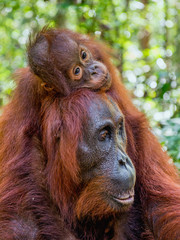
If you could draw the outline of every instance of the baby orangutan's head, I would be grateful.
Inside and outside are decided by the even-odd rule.
[[[101,59],[97,59],[96,54],[92,53],[88,46],[90,45],[91,40],[85,36],[80,34],[74,33],[68,30],[64,30],[48,29],[44,28],[41,32],[38,33],[33,41],[30,41],[28,48],[28,52],[29,64],[33,72],[41,78],[43,84],[47,87],[51,88],[65,96],[72,92],[74,90],[81,88],[88,88],[94,90],[108,90],[111,84],[111,80],[109,72],[107,68],[104,64]]]

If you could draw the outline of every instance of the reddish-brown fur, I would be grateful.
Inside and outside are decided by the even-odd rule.
[[[154,235],[155,239],[161,240],[176,239],[180,239],[180,230],[179,226],[180,216],[180,182],[178,174],[171,161],[168,155],[163,151],[161,146],[154,135],[153,135],[145,116],[136,109],[127,95],[127,92],[121,82],[118,82],[118,78],[114,76],[112,82],[112,87],[108,93],[118,102],[120,108],[125,115],[126,123],[126,128],[128,139],[128,153],[135,166],[137,175],[136,192],[138,192],[138,196],[134,203],[138,202],[141,203],[143,218]]]
[[[72,229],[74,208],[73,203],[77,199],[79,188],[78,166],[76,162],[76,148],[81,135],[81,121],[85,121],[84,111],[88,102],[82,102],[86,97],[81,98],[80,94],[89,95],[84,91],[79,91],[72,97],[67,97],[62,100],[55,91],[47,91],[42,88],[40,79],[31,72],[28,67],[19,71],[16,75],[18,82],[12,101],[5,109],[0,122],[0,240],[9,240],[16,239],[15,235],[23,228],[22,239],[25,235],[28,240],[35,239],[39,240],[44,239],[74,239],[67,229]],[[135,193],[135,201],[129,217],[129,224],[132,231],[130,239],[139,239],[178,240],[180,236],[180,189],[178,173],[154,136],[144,115],[135,108],[124,86],[120,80],[103,47],[89,38],[83,42],[108,68],[112,79],[112,85],[108,92],[118,104],[125,116],[127,137],[127,151],[135,166],[137,177]],[[117,229],[116,239],[120,239]],[[40,228],[40,235],[37,231],[36,227]],[[75,34],[76,39],[80,36]],[[72,103],[78,101],[77,105]]]

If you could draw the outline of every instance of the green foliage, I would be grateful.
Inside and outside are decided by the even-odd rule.
[[[95,36],[96,39],[103,40],[108,45],[114,49],[113,57],[113,61],[122,75],[124,83],[131,92],[134,102],[138,108],[146,113],[150,120],[152,127],[160,129],[159,134],[162,144],[168,146],[167,150],[174,160],[180,163],[179,152],[179,123],[173,119],[180,117],[180,70],[179,66],[180,60],[180,4],[178,0],[82,0],[1,0],[0,5],[0,68],[0,107],[8,102],[11,92],[15,85],[11,75],[16,69],[27,65],[25,52],[29,34],[33,31],[42,28],[45,24],[49,24],[53,26],[66,27],[79,32]],[[167,128],[173,132],[173,136],[166,135]]]
[[[171,119],[166,121],[162,121],[161,124],[161,128],[156,129],[156,132],[160,139],[164,148],[164,149],[168,151],[172,158],[177,160],[176,164],[179,169],[180,167],[180,118],[173,118]]]

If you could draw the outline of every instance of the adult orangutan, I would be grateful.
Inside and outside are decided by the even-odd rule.
[[[151,132],[149,125],[143,114],[136,109],[129,98],[127,91],[120,80],[115,69],[111,63],[105,47],[86,36],[75,33],[68,30],[48,29],[44,28],[36,37],[35,40],[31,42],[28,49],[29,61],[31,68],[36,75],[40,77],[43,86],[50,86],[46,89],[52,90],[60,95],[66,95],[79,88],[88,88],[96,90],[108,90],[107,93],[112,96],[119,106],[125,116],[126,120],[128,144],[127,150],[129,155],[133,161],[137,172],[137,180],[136,187],[135,202],[138,206],[138,210],[136,215],[137,219],[135,226],[132,227],[135,234],[139,240],[142,231],[147,226],[157,239],[167,240],[180,238],[180,229],[179,225],[180,217],[180,184],[178,175],[173,165],[170,164],[169,158],[163,150],[157,140]]]
[[[85,239],[110,239],[118,233],[125,240],[130,233],[127,220],[127,212],[132,204],[134,199],[135,171],[134,167],[126,152],[126,139],[124,117],[120,110],[112,99],[103,95],[81,90],[63,99],[59,98],[49,101],[48,97],[44,99],[41,109],[41,131],[32,133],[30,129],[20,129],[21,134],[17,136],[18,140],[11,146],[11,152],[5,153],[5,143],[1,145],[5,158],[1,158],[0,205],[0,239],[13,240],[25,239],[29,240],[46,239]],[[2,129],[2,135],[8,137]],[[118,230],[114,229],[116,225],[120,226]],[[21,124],[16,129],[16,134]]]
[[[72,179],[76,179],[77,166],[74,161],[64,161],[62,166],[58,160],[52,161],[53,167],[47,167],[50,160],[55,158],[55,149],[59,146],[59,154],[64,157],[75,159],[75,152],[73,156],[70,150],[75,149],[70,136],[66,133],[68,129],[62,131],[62,121],[64,117],[59,109],[58,101],[65,105],[63,98],[79,88],[89,88],[95,90],[108,90],[107,92],[118,104],[125,117],[127,140],[127,152],[136,167],[136,173],[135,200],[127,223],[122,224],[122,221],[101,221],[103,228],[101,234],[93,228],[96,221],[89,222],[84,220],[78,227],[92,225],[91,230],[86,229],[87,235],[81,235],[81,239],[88,239],[89,234],[98,239],[109,239],[114,227],[114,239],[157,239],[162,240],[179,239],[180,235],[179,221],[180,217],[180,188],[178,175],[176,170],[169,162],[169,158],[162,150],[160,145],[149,129],[148,123],[143,114],[136,109],[129,98],[126,90],[117,75],[116,70],[111,63],[104,47],[90,38],[66,30],[44,29],[29,46],[28,51],[30,68],[23,69],[17,73],[18,85],[12,102],[8,105],[0,122],[1,133],[0,164],[0,221],[1,225],[0,232],[4,239],[13,239],[8,237],[8,232],[16,230],[17,234],[23,230],[28,233],[30,228],[35,230],[26,239],[70,239],[74,236],[78,237],[83,230],[77,228],[78,224],[73,222],[74,228],[68,224],[72,221],[73,198],[67,201],[66,196],[73,196],[68,192],[78,193],[77,189],[73,184]],[[74,129],[74,122],[82,119],[75,114],[71,119],[65,110],[65,119],[69,118],[69,126],[75,139],[81,137],[80,129]],[[29,211],[31,217],[23,216],[23,207],[17,208],[23,203]],[[61,134],[70,144],[67,146],[62,139]],[[57,182],[61,183],[57,192],[55,188]],[[76,209],[77,216],[81,217],[80,212]],[[40,236],[36,236],[40,226]],[[71,106],[66,101],[68,110]],[[67,181],[67,188],[62,183]],[[63,199],[59,201],[60,192]],[[31,216],[36,216],[36,222]],[[105,237],[105,232],[111,234]],[[31,190],[27,188],[31,183]],[[30,204],[27,199],[33,200]],[[23,181],[26,176],[28,181]],[[46,213],[46,219],[42,212]],[[81,94],[86,93],[85,89]],[[51,183],[47,188],[47,183]],[[10,221],[15,216],[14,220]]]

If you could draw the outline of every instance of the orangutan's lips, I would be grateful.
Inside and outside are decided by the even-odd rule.
[[[130,196],[126,198],[119,198],[113,197],[113,199],[119,203],[123,204],[124,205],[128,205],[132,204],[134,200],[134,196]]]
[[[104,78],[104,80],[101,86],[101,88],[105,87],[107,89],[105,90],[109,89],[110,85],[111,87],[111,79],[109,73],[107,73]]]
[[[89,88],[94,90],[95,91],[103,90],[104,91],[108,90],[111,86],[111,78],[109,73],[105,74],[103,75],[105,76],[100,76],[103,78],[93,80],[88,83],[83,85],[84,88]]]
[[[112,196],[113,200],[124,205],[131,205],[133,203],[134,199],[134,190],[129,191],[131,192],[125,193],[124,194],[117,196],[119,197]]]

